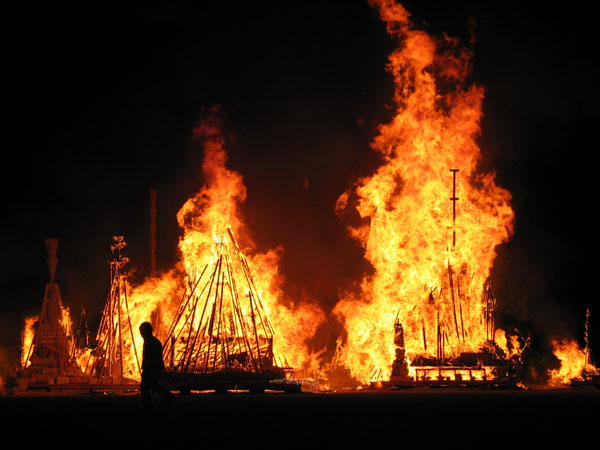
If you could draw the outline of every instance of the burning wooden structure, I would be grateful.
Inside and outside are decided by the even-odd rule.
[[[459,199],[456,195],[456,176],[459,169],[451,169],[453,179],[452,196],[452,222],[446,267],[448,279],[440,281],[440,288],[429,292],[425,307],[431,311],[430,317],[436,317],[435,328],[436,332],[435,357],[429,351],[425,324],[422,318],[422,334],[423,354],[411,354],[409,365],[405,347],[404,328],[397,315],[394,325],[394,343],[396,350],[396,356],[392,366],[390,385],[397,387],[411,387],[416,386],[441,387],[516,387],[518,383],[515,373],[521,360],[520,353],[515,353],[510,359],[504,350],[496,343],[496,299],[493,294],[490,279],[485,284],[484,289],[481,321],[485,330],[485,340],[479,348],[474,350],[469,338],[463,315],[464,292],[461,292],[461,286],[468,285],[470,276],[467,263],[463,263],[458,271],[454,269],[452,261],[456,261],[455,252],[457,246],[456,225],[456,203]],[[454,352],[446,350],[452,347]],[[434,294],[437,290],[437,299]]]
[[[456,356],[446,354],[445,348],[448,342],[448,335],[439,322],[437,325],[436,356],[418,355],[414,356],[409,367],[404,346],[404,331],[401,323],[396,320],[394,343],[396,347],[396,358],[393,363],[390,385],[394,387],[469,387],[500,388],[517,387],[518,381],[516,374],[516,370],[521,361],[519,354],[509,358],[496,341],[492,332],[478,351],[469,351],[461,352]],[[491,331],[496,327],[493,323],[495,319],[486,312],[484,320],[492,322],[486,325]]]
[[[73,341],[70,328],[70,320],[68,312],[63,305],[59,285],[55,280],[55,276],[58,260],[56,256],[58,244],[58,239],[46,239],[45,243],[48,253],[47,261],[50,274],[50,280],[46,285],[40,314],[33,330],[33,337],[29,345],[24,348],[25,354],[22,367],[17,373],[15,380],[17,390],[25,390],[38,389],[51,390],[53,387],[70,383],[83,381],[84,377],[75,360],[72,351]]]
[[[140,373],[140,356],[135,345],[134,330],[131,321],[127,293],[126,273],[123,267],[130,261],[122,252],[126,245],[123,236],[115,236],[111,245],[112,257],[110,261],[110,291],[102,313],[100,324],[94,341],[90,344],[89,354],[82,363],[82,367],[89,385],[109,385],[114,388],[137,385]],[[135,360],[130,362],[129,354],[134,354]]]
[[[234,389],[256,391],[270,389],[290,391],[299,390],[301,386],[285,381],[288,370],[285,360],[278,360],[273,351],[274,331],[253,279],[247,260],[240,250],[231,230],[228,230],[214,242],[212,263],[206,265],[198,272],[188,272],[186,291],[182,297],[175,317],[165,340],[164,353],[166,370],[161,383],[170,389],[182,391],[201,390],[225,391]]]

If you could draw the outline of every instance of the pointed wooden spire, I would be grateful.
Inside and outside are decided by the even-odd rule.
[[[50,282],[54,283],[55,274],[58,260],[56,256],[58,244],[58,239],[49,238],[45,240],[48,255],[47,262],[50,274]]]

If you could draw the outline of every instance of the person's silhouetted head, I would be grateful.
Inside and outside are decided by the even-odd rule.
[[[152,336],[153,330],[152,326],[149,322],[145,322],[140,325],[139,330],[141,335],[145,338],[151,336]]]

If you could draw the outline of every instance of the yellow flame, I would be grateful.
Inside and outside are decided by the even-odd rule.
[[[581,349],[575,340],[566,338],[560,339],[556,338],[551,340],[551,344],[553,349],[553,353],[559,360],[561,365],[559,369],[550,370],[550,383],[555,384],[567,383],[574,379],[581,378],[584,370],[595,372],[596,368],[589,364],[586,353]]]

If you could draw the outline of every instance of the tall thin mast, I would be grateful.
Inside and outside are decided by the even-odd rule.
[[[460,200],[456,197],[456,173],[460,170],[458,169],[450,169],[450,170],[453,174],[453,194],[451,198],[450,199],[453,203],[453,221],[452,225],[453,233],[453,241],[452,246],[453,250],[456,245],[456,233],[455,229],[456,213],[456,201]]]
[[[590,311],[588,307],[586,310],[586,318],[584,331],[585,347],[584,351],[586,360],[585,363],[586,366],[591,365],[595,365],[593,359],[590,344]]]
[[[150,276],[155,278],[156,274],[156,211],[156,207],[157,191],[154,189],[150,189],[150,255]]]
[[[448,265],[449,285],[451,293],[452,300],[453,314],[456,333],[458,341],[460,337],[456,308],[455,294],[454,289],[453,273],[452,266],[450,260],[450,254],[448,257]],[[455,229],[456,215],[456,202],[458,199],[456,196],[456,174],[460,169],[449,169],[453,174],[453,194],[450,199],[453,204],[453,216],[452,231],[453,235],[452,240],[452,250],[454,250],[456,243],[456,233]]]

